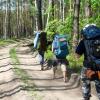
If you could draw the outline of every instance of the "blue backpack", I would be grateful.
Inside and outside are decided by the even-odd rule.
[[[35,34],[34,43],[34,48],[36,49],[38,44],[40,32],[36,32]]]
[[[94,25],[90,25],[86,27],[82,30],[82,33],[84,37],[84,42],[86,50],[88,61],[88,62],[93,70],[97,71],[98,69],[100,72],[100,28]]]
[[[91,25],[87,25],[82,29],[81,34],[83,34],[84,38],[89,39],[93,39],[97,37],[100,37],[100,28],[93,24],[89,24]]]
[[[56,57],[60,58],[64,58],[69,54],[68,47],[68,43],[66,37],[67,39],[67,36],[62,34],[59,34],[55,36],[52,44],[53,49],[54,53],[56,56]]]

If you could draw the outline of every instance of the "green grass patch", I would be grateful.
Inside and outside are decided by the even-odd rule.
[[[23,82],[27,84],[28,75],[27,74],[24,70],[20,68],[19,63],[20,65],[20,62],[16,54],[16,49],[14,48],[10,50],[10,57],[11,57],[14,68],[15,68],[14,71],[16,74],[17,75],[20,77]]]
[[[15,42],[17,41],[8,39],[6,40],[0,39],[0,46],[3,46],[8,45],[13,43],[17,43]]]
[[[54,54],[53,54],[51,50],[47,50],[46,54],[45,52],[45,57],[47,60],[52,59]]]

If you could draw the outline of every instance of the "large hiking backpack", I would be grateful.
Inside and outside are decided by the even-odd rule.
[[[54,54],[57,56],[55,57],[64,58],[69,54],[68,47],[67,36],[62,34],[59,34],[55,36],[53,41],[53,45],[52,43]]]
[[[90,64],[92,69],[96,71],[99,70],[100,70],[100,28],[96,27],[98,26],[92,25],[88,25],[90,26],[85,27],[82,32],[82,33],[84,37],[84,42],[85,46],[88,59],[88,60]]]

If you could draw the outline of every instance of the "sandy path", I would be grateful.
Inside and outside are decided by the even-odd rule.
[[[19,78],[18,80],[18,78],[13,71],[13,66],[11,64],[11,60],[9,56],[9,50],[14,46],[16,45],[9,45],[11,46],[7,46],[5,47],[0,49],[0,100],[33,100],[32,97],[29,96],[27,92],[28,91],[25,91],[21,90],[23,85],[23,84]]]
[[[52,70],[40,71],[40,66],[38,63],[37,59],[33,57],[35,56],[30,52],[30,50],[27,46],[25,47],[19,45],[17,48],[17,55],[19,59],[21,64],[18,66],[22,69],[27,73],[28,77],[27,79],[28,83],[26,87],[28,89],[23,90],[23,86],[25,86],[25,84],[20,78],[20,76],[18,76],[15,74],[13,65],[11,63],[11,59],[9,55],[9,50],[16,45],[11,45],[3,48],[0,48],[0,100],[72,100],[77,99],[75,100],[80,100],[82,99],[81,88],[79,87],[77,87],[77,83],[72,77],[68,83],[64,83],[62,80],[62,76],[61,75],[57,75],[57,77],[54,81],[52,78]],[[91,99],[92,100],[99,100],[96,98],[97,97],[93,95]],[[34,87],[34,83],[36,85],[35,87],[35,91],[33,91]]]
[[[30,50],[29,49],[28,47],[19,47],[21,48],[17,48],[17,52],[19,53],[17,53],[19,60],[20,58],[21,65],[20,67],[26,71],[28,73],[29,77],[28,82],[29,80],[30,84],[34,84],[35,83],[37,91],[38,91],[38,95],[41,96],[42,100],[74,100],[74,99],[78,100],[82,100],[81,88],[76,86],[78,85],[75,82],[75,80],[71,79],[70,80],[68,83],[64,83],[62,80],[61,75],[58,75],[56,79],[54,81],[52,78],[52,70],[40,71],[40,65],[38,65],[38,61],[35,59],[31,53],[25,53]],[[98,100],[96,96],[92,95],[92,96],[91,100]],[[32,88],[34,87],[30,87],[28,88]]]

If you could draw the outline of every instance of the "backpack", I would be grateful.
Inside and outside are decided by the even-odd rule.
[[[40,33],[41,32],[36,32],[35,35],[34,42],[33,40],[34,44],[34,48],[37,49],[39,39]]]
[[[98,26],[91,25],[83,29],[84,42],[86,50],[88,61],[91,67],[91,69],[95,70],[96,71],[100,70],[100,28],[96,27]]]
[[[54,53],[56,56],[57,57],[61,58],[65,58],[69,53],[68,48],[68,43],[66,37],[66,35],[60,34],[58,36],[57,34],[54,38],[52,45]]]

